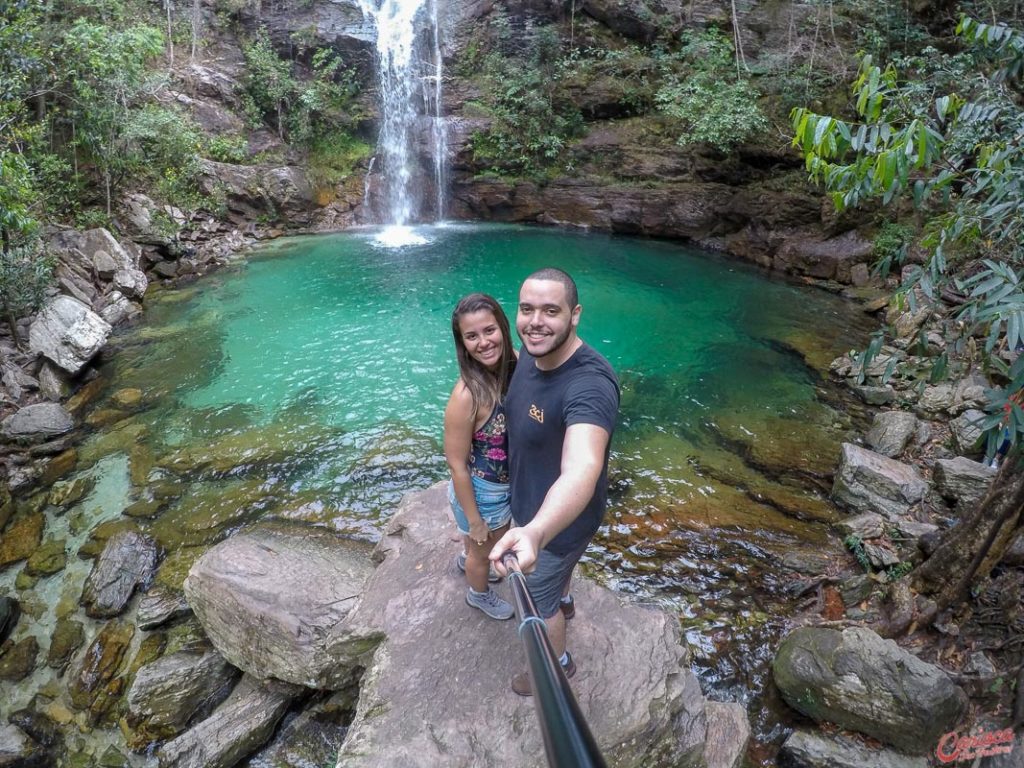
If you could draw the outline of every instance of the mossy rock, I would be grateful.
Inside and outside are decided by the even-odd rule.
[[[71,448],[54,457],[48,462],[39,479],[38,482],[42,487],[50,486],[56,481],[70,472],[74,469],[78,462],[78,454],[76,449]]]
[[[269,487],[266,481],[261,478],[216,485],[206,484],[197,487],[174,507],[166,512],[153,524],[152,533],[160,545],[167,551],[174,551],[183,546],[194,546],[215,543],[228,531],[259,519],[280,500],[278,493],[285,489]]]
[[[25,592],[34,589],[39,580],[39,577],[28,573],[24,568],[16,575],[14,586],[18,592]]]
[[[130,456],[132,449],[146,438],[149,430],[147,426],[131,418],[119,425],[115,429],[102,433],[92,440],[79,447],[80,462],[82,467],[89,467],[106,456],[119,453]]]
[[[56,624],[47,657],[46,663],[50,667],[62,670],[66,668],[77,651],[85,641],[84,625],[80,622],[66,617],[59,620]]]
[[[124,515],[132,518],[151,519],[156,518],[166,506],[166,502],[153,499],[141,499],[127,506],[123,511]]]
[[[8,524],[0,541],[0,569],[22,560],[28,559],[39,546],[42,540],[43,531],[45,527],[45,516],[40,512],[24,514],[19,514]]]
[[[90,710],[90,718],[100,718],[109,711],[112,704],[111,699],[117,696],[115,684],[135,632],[134,625],[113,621],[104,625],[85,653],[80,666],[68,684],[68,690],[72,704],[79,710]]]
[[[29,635],[16,643],[8,639],[0,648],[0,680],[12,682],[17,682],[29,676],[35,668],[39,649],[38,640],[34,637]]]
[[[49,539],[42,544],[29,558],[24,571],[33,576],[48,576],[62,571],[66,566],[67,562],[66,539]]]
[[[172,552],[159,564],[154,580],[154,585],[159,585],[178,592],[182,591],[184,581],[192,565],[208,550],[208,546],[194,546],[192,547],[183,547]]]
[[[140,532],[139,526],[132,520],[117,519],[100,523],[91,531],[88,539],[78,551],[78,557],[85,559],[92,559],[101,554],[109,539],[119,532],[126,531]]]
[[[88,476],[81,476],[72,480],[60,481],[52,486],[48,499],[48,503],[56,507],[67,507],[76,503],[86,496],[95,486],[95,478]]]
[[[210,642],[197,618],[193,616],[187,620],[175,626],[168,630],[166,646],[164,651],[165,655],[169,655],[180,652],[202,653],[213,648]]]

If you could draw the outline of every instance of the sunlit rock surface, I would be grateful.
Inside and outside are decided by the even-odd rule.
[[[465,604],[465,581],[452,564],[459,547],[451,538],[444,483],[426,490],[406,497],[377,549],[382,559],[349,623],[386,634],[362,680],[357,714],[338,758],[338,767],[414,765],[476,766],[481,765],[543,766],[544,754],[533,701],[516,696],[509,687],[511,676],[526,668],[515,620],[497,623]],[[747,731],[738,726],[709,740],[707,705],[694,675],[675,619],[664,613],[622,603],[615,594],[583,578],[574,583],[577,612],[568,629],[569,645],[579,668],[570,685],[610,766],[697,766],[708,760],[722,766],[741,754]],[[729,710],[730,717],[746,723],[742,711]],[[507,597],[507,585],[497,587]]]

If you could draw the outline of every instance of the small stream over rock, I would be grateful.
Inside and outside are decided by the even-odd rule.
[[[130,754],[116,728],[133,670],[163,654],[207,648],[194,619],[175,609],[188,568],[210,546],[258,521],[290,521],[375,543],[404,492],[429,486],[446,475],[441,448],[442,411],[456,373],[448,317],[458,297],[472,290],[490,291],[511,311],[523,276],[554,263],[577,277],[583,309],[581,336],[608,357],[619,373],[623,395],[610,472],[611,498],[607,521],[584,560],[583,570],[615,590],[678,615],[707,695],[745,704],[759,745],[778,740],[781,715],[766,686],[770,658],[794,605],[792,586],[801,573],[824,573],[842,546],[828,528],[836,513],[827,498],[841,443],[865,430],[857,405],[827,382],[826,370],[833,357],[863,344],[873,325],[858,309],[827,293],[768,278],[752,268],[672,244],[515,227],[456,226],[423,229],[425,246],[388,250],[375,247],[372,232],[281,240],[243,266],[149,298],[145,322],[117,337],[110,363],[102,369],[106,389],[85,419],[94,431],[78,448],[76,468],[55,485],[18,503],[18,530],[67,554],[65,567],[0,563],[0,591],[17,596],[25,614],[10,640],[34,638],[39,650],[23,671],[4,669],[3,694],[13,710],[30,705],[62,724],[75,723],[90,736],[69,737],[69,751],[97,757],[112,742],[135,765],[156,765],[152,757]],[[141,631],[139,596],[112,622],[88,617],[79,605],[93,559],[123,530],[157,546],[160,564],[138,577],[149,627],[156,597],[167,604],[169,623]],[[68,693],[68,685],[86,675],[89,657],[104,657],[101,631],[118,637],[102,696]]]

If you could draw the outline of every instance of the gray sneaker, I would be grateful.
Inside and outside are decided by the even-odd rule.
[[[512,605],[498,596],[491,588],[483,593],[477,593],[471,589],[467,589],[466,600],[467,604],[480,610],[490,617],[497,620],[504,620],[512,618],[514,611]]]
[[[466,562],[467,556],[465,552],[462,552],[457,555],[455,562],[457,568],[460,572],[465,573]],[[494,570],[493,565],[489,565],[488,581],[491,583],[495,583],[500,582],[502,577]]]

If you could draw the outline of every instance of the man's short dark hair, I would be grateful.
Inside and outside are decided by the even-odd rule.
[[[538,280],[553,281],[561,283],[565,289],[566,297],[570,310],[574,309],[579,303],[577,286],[572,277],[566,272],[558,268],[548,267],[536,271],[528,276],[526,280]]]

